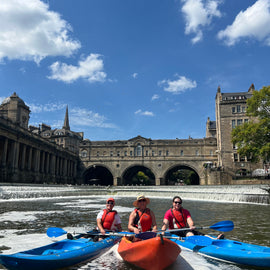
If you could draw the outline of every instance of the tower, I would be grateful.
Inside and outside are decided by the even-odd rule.
[[[68,106],[66,106],[66,111],[65,115],[64,124],[62,128],[66,130],[70,130],[69,120],[68,113]]]

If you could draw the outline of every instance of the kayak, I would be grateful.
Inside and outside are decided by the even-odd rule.
[[[117,236],[110,236],[98,242],[94,242],[92,238],[79,238],[80,234],[73,239],[66,239],[44,246],[20,252],[8,255],[9,254],[0,254],[0,263],[8,269],[11,270],[49,270],[47,269],[53,270],[71,266],[85,261],[92,260],[96,258],[104,253],[112,247],[112,246],[120,241],[121,237]]]
[[[185,237],[180,240],[174,239],[170,239],[182,247],[183,247],[198,253],[202,255],[210,258],[227,262],[237,264],[259,267],[270,267],[270,247],[255,245],[237,241],[226,239],[212,239],[206,236],[192,236],[188,237]],[[176,235],[172,234],[171,237],[180,238]]]
[[[168,239],[161,237],[156,237],[145,240],[135,242],[131,242],[127,237],[123,237],[118,247],[118,252],[123,259],[125,261],[141,268],[149,270],[161,270],[165,268],[175,262],[181,250],[179,245]]]

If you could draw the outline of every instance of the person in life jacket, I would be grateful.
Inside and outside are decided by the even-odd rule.
[[[154,213],[148,208],[146,206],[150,203],[150,199],[145,197],[144,195],[141,195],[136,198],[138,199],[134,201],[133,204],[136,208],[132,211],[129,217],[129,221],[128,226],[129,231],[136,233],[134,234],[139,234],[140,232],[151,231],[157,231],[157,227],[156,220]]]
[[[101,234],[105,235],[106,231],[122,231],[121,222],[120,216],[119,215],[113,208],[115,204],[115,200],[113,198],[109,198],[106,202],[106,209],[104,209],[98,213],[97,218],[97,226]]]
[[[176,229],[189,228],[188,230],[178,231],[179,232],[175,231],[173,233],[181,237],[191,236],[196,235],[204,235],[213,239],[222,239],[224,238],[224,234],[219,234],[216,238],[208,235],[206,235],[200,232],[195,230],[195,226],[192,218],[189,211],[188,210],[183,208],[182,205],[182,200],[179,196],[175,196],[173,199],[173,204],[172,208],[167,211],[164,216],[163,224],[162,229],[164,232],[167,228],[172,229]]]
[[[195,234],[201,234],[198,232],[194,231],[195,229],[194,223],[190,214],[190,212],[182,207],[182,200],[179,196],[175,196],[173,199],[173,205],[171,209],[170,209],[165,213],[163,223],[162,230],[166,230],[167,228],[172,229],[190,228],[189,229],[189,230],[174,232],[173,233],[178,235],[182,237],[189,236],[191,236]]]

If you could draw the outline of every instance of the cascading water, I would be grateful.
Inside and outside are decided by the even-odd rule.
[[[100,186],[73,186],[67,185],[65,186],[61,185],[57,186],[53,185],[2,185],[0,187],[0,200],[36,198],[57,197],[76,196],[99,195],[138,196],[137,195],[142,193],[150,197],[169,198],[173,197],[175,195],[180,195],[183,199],[194,200],[202,200],[206,201],[243,203],[266,204],[270,204],[270,199],[269,186],[265,185],[237,185],[215,186],[106,186],[108,187]]]

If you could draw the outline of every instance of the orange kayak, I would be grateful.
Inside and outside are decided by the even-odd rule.
[[[175,262],[181,250],[179,246],[171,240],[157,236],[157,237],[152,238],[145,240],[134,242],[129,241],[127,237],[123,237],[120,243],[118,248],[118,252],[123,259],[125,261],[144,269],[149,270],[162,270],[170,265]]]

